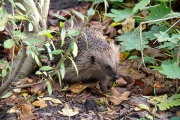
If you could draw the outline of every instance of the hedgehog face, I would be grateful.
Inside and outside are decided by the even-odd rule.
[[[91,55],[91,65],[93,65],[98,71],[99,69],[99,75],[102,77],[108,77],[114,80],[117,79],[117,72],[119,60],[118,57],[119,59],[119,48],[117,47],[113,44],[108,50],[98,52],[96,51],[93,52],[93,55]]]

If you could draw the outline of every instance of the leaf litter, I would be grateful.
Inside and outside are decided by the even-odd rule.
[[[124,59],[121,61],[119,70],[120,76],[119,80],[116,81],[117,87],[116,85],[111,88],[111,94],[103,94],[99,89],[98,83],[89,84],[77,83],[71,86],[66,90],[62,92],[58,91],[59,90],[54,88],[53,95],[49,96],[46,91],[44,87],[40,84],[29,87],[11,91],[1,99],[0,104],[0,108],[3,104],[7,104],[15,107],[8,108],[11,114],[15,113],[19,119],[42,119],[47,117],[52,119],[55,114],[56,119],[65,119],[69,118],[76,119],[80,118],[85,119],[118,119],[122,118],[126,119],[133,119],[135,114],[139,118],[144,118],[153,119],[153,115],[156,108],[152,107],[155,100],[157,103],[157,107],[161,110],[166,110],[171,108],[169,107],[174,107],[174,109],[177,109],[176,105],[178,105],[180,96],[176,95],[170,97],[168,96],[175,90],[173,88],[175,85],[174,81],[168,81],[168,83],[164,83],[164,79],[162,75],[158,74],[157,71],[145,70],[145,68],[138,63],[143,62],[138,58],[131,60],[127,60],[128,56],[122,55]],[[114,23],[110,17],[104,17],[103,24],[99,21],[103,16],[104,11],[101,11],[100,18],[96,13],[95,20],[90,21],[89,25],[94,28],[103,30],[102,33],[108,36],[107,40],[115,37],[119,34],[130,32],[134,30],[134,20],[130,17],[130,11],[126,9],[119,11],[112,9],[113,17],[114,17],[115,21],[122,21],[122,28],[115,28],[111,26],[118,26],[118,23]],[[68,13],[57,10],[56,12],[51,9],[49,13],[48,24],[50,29],[55,31],[59,31],[59,19],[52,14],[62,15],[65,19],[69,17]],[[175,64],[167,64],[163,63],[161,67],[161,73],[167,75],[168,78],[179,78],[179,69]],[[152,50],[152,49],[147,48],[143,50],[145,54],[153,58],[160,58],[161,60],[169,58],[160,50],[156,49]],[[160,11],[164,4],[160,4],[157,8],[152,8],[144,13],[140,13],[145,17],[150,20],[154,19],[156,9]],[[23,85],[36,83],[40,79],[33,77],[35,78],[26,78],[14,83],[13,86]],[[139,49],[139,43],[135,46],[135,43],[139,42],[139,38],[135,36],[135,37],[126,43],[126,50],[134,48]],[[179,110],[174,114],[171,112],[157,111],[157,117],[163,119],[167,119],[175,114],[179,116]],[[144,32],[144,38],[149,39],[155,38],[156,34],[161,30],[157,30],[154,26],[148,32]],[[84,14],[86,13],[90,5],[89,3],[75,8],[75,9]],[[11,60],[11,50],[6,50],[4,51],[0,50],[0,53],[7,54]],[[144,96],[140,96],[140,94],[145,95],[154,95],[154,87],[156,88],[156,92],[157,96],[154,96],[150,98]],[[138,56],[140,54],[135,50],[127,54],[133,55],[133,54]],[[128,37],[123,35],[119,37],[119,40],[124,42],[124,39]],[[167,9],[160,15],[163,16],[171,10]],[[159,64],[151,60],[147,59],[148,62],[154,64]],[[89,90],[92,94],[85,96]],[[37,94],[29,100],[28,98],[34,94]],[[16,106],[16,104],[20,103],[23,102],[20,106]],[[165,93],[169,95],[160,96],[158,96]],[[4,67],[0,64],[1,71]],[[146,40],[145,45],[149,44]],[[67,9],[70,13],[71,9]],[[1,109],[0,112],[6,109]],[[111,16],[112,14],[106,14]],[[57,36],[55,39],[59,39]],[[164,37],[163,40],[167,40]],[[132,40],[138,40],[135,42]],[[177,83],[180,85],[180,82]],[[132,93],[136,95],[130,94]]]

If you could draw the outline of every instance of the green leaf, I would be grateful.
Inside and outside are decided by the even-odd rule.
[[[35,54],[34,53],[34,58],[38,66],[42,66],[42,65],[37,55]]]
[[[62,20],[66,20],[66,18],[64,18],[64,17],[57,14],[54,14],[52,15]]]
[[[70,45],[70,47],[72,51],[74,57],[76,57],[78,53],[78,47],[76,42],[72,42]]]
[[[180,106],[180,94],[174,94],[176,95],[172,95],[171,97],[163,99],[162,98],[159,104],[156,105],[158,106],[160,110],[166,110],[171,108],[169,107]]]
[[[72,11],[78,16],[78,18],[79,16],[84,23],[84,20],[85,16],[79,12],[78,12],[74,10]]]
[[[18,31],[13,31],[13,34],[18,38],[23,40],[27,39],[27,38],[26,34],[21,32],[22,31],[16,30]]]
[[[5,24],[8,20],[8,14],[6,9],[4,8],[2,8],[1,15],[2,17],[3,15],[2,19]]]
[[[166,26],[160,25],[162,26],[157,25],[153,25],[149,31],[145,32],[142,33],[143,37],[143,39],[152,40],[157,39],[156,35],[155,37],[154,34],[159,33],[159,31],[165,32],[168,28]],[[172,31],[171,30],[167,32],[168,34]]]
[[[137,10],[141,10],[145,8],[150,2],[150,0],[141,0],[138,4],[137,3],[133,9],[133,13],[137,12]]]
[[[65,74],[65,66],[64,62],[62,62],[60,67],[60,71],[62,79],[64,78]]]
[[[90,16],[94,15],[95,13],[94,9],[92,8],[91,8],[87,11],[87,15]]]
[[[111,12],[113,13],[109,13],[105,14],[105,16],[112,17],[115,22],[118,22],[123,20],[127,18],[131,15],[132,10],[127,8],[123,10],[121,10],[111,9]]]
[[[52,30],[42,30],[44,31],[40,31],[37,35],[44,35],[49,33],[56,32]]]
[[[52,38],[54,37],[49,33],[48,33],[44,35],[51,39]]]
[[[135,33],[132,35],[131,36],[132,32],[129,32],[125,34],[117,37],[118,42],[119,41],[123,41],[120,43],[122,47],[122,52],[126,51],[130,51],[135,49],[136,50],[141,50],[140,40],[139,35]],[[142,47],[145,48],[149,47],[147,46],[148,42],[149,41],[145,41],[145,39],[142,43]]]
[[[53,68],[49,66],[43,66],[38,70],[45,71],[53,70]]]
[[[13,93],[14,92],[10,91],[9,92],[2,96],[1,98],[7,98],[13,95]]]
[[[7,70],[5,69],[3,69],[2,72],[2,77],[4,78],[7,74]]]
[[[69,34],[67,35],[71,37],[79,35],[79,31],[74,29],[70,30],[69,30],[67,34]]]
[[[36,71],[35,75],[36,74],[37,75],[41,75],[42,73],[40,71]]]
[[[144,19],[149,20],[161,19],[167,15],[171,12],[171,8],[166,6],[165,3],[162,3],[156,6],[151,7],[150,10],[151,11],[149,15],[150,16],[148,16]]]
[[[62,53],[63,51],[64,50],[56,49],[58,50],[51,51],[50,54],[53,54],[58,55]]]
[[[159,72],[165,75],[166,75],[167,78],[176,79],[180,79],[180,68],[176,62],[172,62],[168,60],[168,61],[163,62],[161,66],[162,68],[162,70],[159,70]]]
[[[78,69],[74,61],[71,57],[67,57],[71,60],[73,66],[74,66],[75,69],[78,76]]]
[[[4,48],[12,48],[14,46],[15,42],[13,39],[9,39],[5,41],[4,44]]]
[[[180,117],[174,117],[169,120],[180,120]]]
[[[25,7],[20,3],[19,2],[15,2],[15,5],[19,7],[21,10],[26,11]]]
[[[165,33],[160,31],[160,33],[154,34],[158,39],[157,40],[158,40],[158,42],[165,42],[165,41],[170,41],[170,38],[169,35],[167,33],[164,34]],[[162,35],[163,34],[163,35]]]
[[[52,93],[52,87],[49,81],[46,82],[48,92],[50,96]]]
[[[28,17],[20,15],[16,15],[13,17],[19,20],[28,20]]]
[[[138,107],[142,109],[150,111],[149,107],[145,104],[138,104]]]
[[[62,27],[61,32],[61,46],[63,46],[65,42],[64,41],[66,35],[66,31],[65,27]]]

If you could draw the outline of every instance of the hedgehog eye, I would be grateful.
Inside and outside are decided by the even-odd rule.
[[[106,71],[107,70],[111,70],[111,68],[108,64],[107,66],[105,66]]]

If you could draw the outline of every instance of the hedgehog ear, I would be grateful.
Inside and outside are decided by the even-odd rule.
[[[93,56],[91,56],[90,60],[91,58],[91,64],[95,64],[95,57]]]

